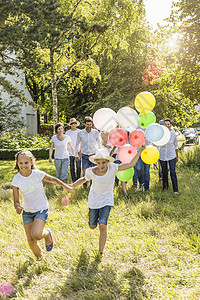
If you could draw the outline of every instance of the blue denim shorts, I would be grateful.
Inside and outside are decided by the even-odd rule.
[[[94,228],[96,228],[98,223],[101,224],[107,225],[107,223],[111,208],[111,206],[104,206],[104,207],[97,209],[90,209],[89,207],[89,227],[93,229]]]
[[[23,211],[22,215],[23,223],[24,225],[29,223],[34,222],[35,219],[40,219],[44,221],[46,224],[46,222],[48,215],[48,209],[46,209],[42,211],[38,211],[34,213]]]

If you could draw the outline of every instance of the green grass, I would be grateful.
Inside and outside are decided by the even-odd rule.
[[[70,203],[67,207],[61,204],[61,199],[64,194],[61,188],[50,184],[43,184],[50,203],[50,214],[46,226],[52,229],[55,247],[50,253],[45,252],[43,240],[40,242],[44,255],[42,260],[36,261],[28,246],[22,223],[21,216],[17,215],[13,207],[12,193],[10,183],[16,172],[12,168],[14,162],[0,161],[0,258],[0,284],[7,281],[13,284],[14,290],[9,299],[46,299],[78,299],[94,300],[125,299],[164,299],[200,299],[200,219],[199,215],[200,207],[200,188],[199,173],[191,169],[185,169],[177,167],[179,186],[182,195],[174,195],[171,186],[168,191],[162,192],[158,182],[158,171],[151,166],[151,173],[150,192],[144,193],[135,191],[128,182],[129,199],[124,199],[121,187],[115,188],[115,206],[111,211],[108,228],[108,237],[103,257],[100,261],[97,256],[98,242],[98,229],[93,231],[88,228],[87,210],[87,200],[88,190],[84,191],[81,187],[75,190]],[[37,167],[55,176],[54,166],[45,161],[37,161]]]

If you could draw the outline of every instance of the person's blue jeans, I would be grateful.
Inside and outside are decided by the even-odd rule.
[[[136,168],[134,166],[134,175],[132,181],[133,179],[133,185],[136,186],[137,186],[138,177],[137,176]]]
[[[162,166],[163,180],[163,189],[168,189],[169,185],[168,180],[168,163],[169,165],[170,175],[172,183],[173,189],[174,192],[178,192],[178,185],[177,178],[175,170],[176,164],[176,158],[173,159],[168,161],[164,161],[160,160],[161,168]]]
[[[70,156],[70,170],[72,182],[74,182],[78,179],[80,178],[81,174],[81,160],[80,160],[76,162],[75,163],[75,158],[74,156]]]
[[[87,168],[96,166],[96,164],[95,164],[91,162],[90,163],[89,157],[91,156],[83,154],[82,155],[82,163],[83,177],[85,174],[85,172]]]
[[[140,157],[137,162],[135,166],[135,169],[137,174],[138,180],[140,185],[144,184],[144,188],[146,192],[147,191],[149,190],[150,174],[150,165],[143,162],[141,158],[142,157]]]
[[[56,170],[56,177],[61,180],[66,180],[68,178],[68,174],[69,160],[70,159],[66,158],[64,159],[54,159],[54,162]]]

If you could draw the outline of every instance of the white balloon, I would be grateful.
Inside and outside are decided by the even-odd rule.
[[[120,127],[125,130],[130,132],[134,130],[138,127],[138,115],[136,111],[129,107],[122,107],[124,108],[120,108],[117,113],[117,121]]]
[[[98,130],[103,130],[101,131],[109,132],[113,129],[116,128],[117,124],[116,117],[116,111],[115,113],[112,109],[106,108],[101,108],[94,113],[93,118],[93,122],[95,126]]]
[[[153,143],[157,146],[162,146],[168,143],[168,142],[170,138],[170,132],[168,128],[166,126],[160,125],[164,129],[164,133],[163,137],[159,140]]]

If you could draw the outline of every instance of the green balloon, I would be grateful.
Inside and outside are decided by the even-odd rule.
[[[154,113],[152,112],[148,112],[146,113],[140,113],[138,117],[138,122],[139,126],[145,129],[151,124],[156,122],[156,117]]]
[[[134,168],[130,168],[122,171],[119,171],[116,173],[116,177],[121,181],[128,181],[133,177],[134,173]]]

